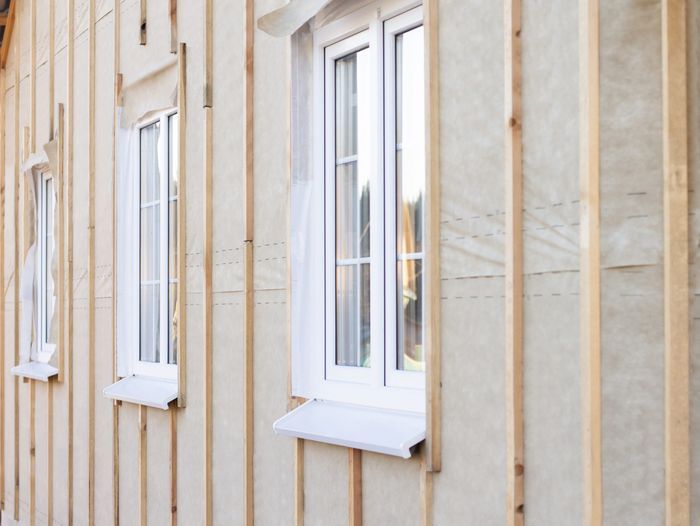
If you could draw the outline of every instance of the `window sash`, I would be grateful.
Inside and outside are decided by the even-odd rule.
[[[38,209],[37,234],[37,270],[38,298],[36,324],[37,350],[39,361],[48,361],[55,348],[55,343],[49,342],[50,334],[50,325],[55,307],[55,283],[53,284],[54,298],[54,304],[49,312],[48,300],[48,279],[51,269],[53,250],[49,251],[48,237],[55,248],[55,227],[52,216],[55,204],[53,197],[53,178],[51,172],[44,172],[38,175],[37,194]],[[49,219],[53,227],[49,233]]]
[[[139,129],[139,197],[136,203],[139,263],[141,259],[142,237],[141,211],[158,207],[158,231],[159,241],[156,249],[159,257],[156,279],[142,279],[140,263],[137,295],[139,299],[137,316],[138,340],[134,353],[133,365],[134,373],[138,375],[157,377],[173,380],[177,380],[177,365],[169,363],[171,345],[172,321],[169,313],[170,285],[178,281],[169,277],[169,222],[169,204],[177,201],[178,195],[169,196],[172,171],[170,149],[170,130],[171,118],[178,114],[174,111],[169,111],[152,120],[142,124]],[[141,293],[144,288],[158,285],[159,291],[157,300],[158,310],[158,336],[159,354],[157,362],[151,362],[141,359],[141,345],[142,327],[141,312],[142,308]],[[141,198],[142,178],[144,177],[141,160],[144,153],[141,148],[141,134],[145,129],[157,123],[161,125],[155,155],[161,172],[160,176],[157,199],[142,203]]]
[[[385,282],[386,292],[386,317],[387,329],[386,333],[385,376],[386,385],[390,387],[425,389],[425,375],[423,371],[411,371],[398,369],[400,324],[402,319],[398,303],[399,281],[402,277],[398,270],[399,264],[412,261],[424,261],[423,251],[398,253],[399,215],[397,207],[399,200],[397,181],[399,176],[396,158],[399,151],[404,151],[404,144],[399,140],[397,126],[398,101],[397,96],[397,83],[396,44],[397,36],[422,26],[422,10],[414,9],[387,20],[384,24],[384,71],[385,125],[384,153],[385,169],[386,209],[385,222],[387,226]],[[425,318],[423,314],[421,324],[423,332],[425,327]],[[422,226],[425,232],[425,216],[423,215]],[[423,351],[425,354],[425,342],[423,338]],[[423,297],[423,309],[425,309],[425,297]]]
[[[349,382],[384,388],[391,387],[423,390],[425,385],[425,373],[397,370],[397,277],[397,261],[423,260],[423,252],[397,254],[395,155],[403,146],[396,141],[395,58],[395,39],[397,35],[422,25],[422,8],[418,7],[385,20],[373,20],[366,29],[323,48],[324,150],[325,217],[326,333],[324,380]],[[377,122],[372,122],[371,157],[377,164],[370,181],[370,255],[365,257],[336,258],[336,166],[358,161],[356,155],[336,156],[336,108],[335,69],[337,60],[364,48],[370,48],[370,113]],[[337,273],[339,268],[370,264],[370,368],[336,365],[337,295]]]

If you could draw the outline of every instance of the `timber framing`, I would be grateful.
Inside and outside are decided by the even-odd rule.
[[[666,526],[687,526],[691,525],[690,504],[690,350],[689,241],[688,204],[689,197],[688,174],[688,132],[687,71],[686,0],[662,0],[663,107],[664,272],[665,372],[665,452]]]
[[[579,29],[580,72],[579,77],[580,105],[580,315],[581,383],[582,387],[584,519],[584,525],[595,526],[602,524],[601,391],[601,367],[600,228],[600,120],[599,21],[599,0],[580,0]]]
[[[12,39],[12,36],[15,24],[15,15],[16,5],[18,0],[10,0],[10,3],[7,15],[3,17],[3,24],[0,24],[5,26],[2,42],[0,46],[0,69],[4,69],[6,64]]]
[[[523,526],[524,500],[523,387],[523,201],[521,79],[521,0],[506,0],[505,5],[505,146],[506,234],[505,239],[506,273],[505,277],[506,375],[507,445],[507,521],[510,526]]]

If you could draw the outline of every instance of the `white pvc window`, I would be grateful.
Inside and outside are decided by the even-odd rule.
[[[51,327],[55,306],[55,285],[52,270],[53,255],[55,248],[55,237],[54,218],[56,203],[54,188],[54,180],[50,172],[44,172],[38,175],[37,191],[38,213],[37,231],[38,237],[37,266],[38,300],[37,331],[37,343],[38,361],[47,362],[56,348],[51,333]]]
[[[178,252],[176,231],[177,226],[178,172],[177,155],[178,116],[174,113],[167,113],[139,128],[139,197],[138,201],[139,261],[139,304],[138,321],[139,333],[138,346],[134,362],[134,374],[172,379],[177,379],[177,347],[175,314],[177,298],[176,294],[177,284],[176,273]]]
[[[315,135],[324,145],[317,150],[324,171],[325,275],[325,341],[322,371],[314,367],[323,377],[315,381],[319,398],[423,411],[425,359],[423,261],[425,171],[424,48],[421,6],[388,13],[384,19],[381,10],[369,9],[316,32],[317,69],[315,94],[322,96],[322,118],[317,120],[324,133]]]

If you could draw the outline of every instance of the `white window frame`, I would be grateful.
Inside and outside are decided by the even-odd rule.
[[[385,111],[384,150],[385,172],[385,215],[384,224],[389,226],[386,230],[385,252],[386,322],[386,385],[390,387],[425,389],[425,372],[401,370],[397,368],[398,343],[397,338],[399,314],[397,300],[397,274],[396,270],[397,250],[396,169],[396,60],[396,36],[421,26],[423,22],[422,9],[413,9],[384,22],[384,89]],[[422,325],[425,329],[425,317],[423,308]],[[425,257],[424,250],[419,255],[424,263]],[[423,217],[423,227],[425,233],[425,217]]]
[[[177,283],[177,279],[169,279],[169,203],[178,199],[169,195],[169,186],[170,176],[169,133],[170,117],[177,114],[177,109],[172,109],[158,115],[152,119],[140,123],[138,127],[138,148],[139,156],[137,189],[134,210],[136,217],[136,242],[135,253],[139,255],[138,260],[138,277],[135,281],[138,308],[135,313],[136,341],[132,358],[133,373],[138,376],[146,376],[177,381],[178,365],[168,363],[170,342],[169,291],[169,285]],[[141,134],[142,130],[156,123],[160,123],[160,134],[158,144],[158,155],[162,161],[165,173],[161,174],[159,203],[160,207],[159,237],[160,241],[160,277],[158,281],[160,286],[159,304],[160,312],[160,362],[141,361],[141,321],[140,317],[141,305],[141,279],[140,262],[141,240],[141,210],[142,206],[140,194],[141,184]]]
[[[55,350],[56,345],[47,341],[50,336],[50,327],[51,319],[47,319],[46,304],[47,283],[46,276],[51,269],[53,254],[48,252],[46,243],[47,231],[47,224],[50,212],[47,208],[47,192],[56,193],[53,187],[55,183],[52,173],[47,170],[37,174],[37,235],[37,249],[36,280],[38,291],[36,326],[37,343],[36,347],[37,361],[43,363],[48,363]],[[55,213],[54,216],[54,226],[52,236],[55,250],[57,243],[56,236]],[[54,200],[54,210],[57,205]],[[54,299],[55,297],[55,282],[54,284]]]
[[[400,371],[387,375],[387,366],[396,360],[396,335],[392,346],[387,336],[396,324],[395,292],[390,297],[387,282],[396,282],[395,269],[391,280],[387,279],[389,272],[385,258],[392,257],[390,252],[385,253],[385,246],[396,247],[395,212],[384,205],[396,199],[394,194],[389,200],[385,196],[385,184],[395,173],[386,162],[385,122],[394,120],[394,107],[390,113],[384,112],[384,104],[393,104],[394,97],[385,98],[385,74],[392,75],[385,66],[385,39],[421,25],[424,12],[420,1],[383,0],[361,9],[314,32],[313,87],[314,112],[313,121],[313,161],[316,181],[323,181],[324,251],[314,256],[324,258],[325,290],[323,295],[325,322],[325,345],[314,345],[303,351],[308,355],[298,359],[301,366],[294,369],[300,372],[295,390],[306,397],[421,413],[425,413],[425,374]],[[371,359],[369,368],[336,366],[335,361],[335,267],[335,125],[334,60],[367,46],[371,49],[370,62],[373,71],[370,104],[376,124],[371,131],[373,159],[377,162],[377,173],[384,177],[373,177],[370,183],[370,249]],[[396,151],[393,142],[390,150]]]

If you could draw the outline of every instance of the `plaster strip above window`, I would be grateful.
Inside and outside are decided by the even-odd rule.
[[[410,458],[412,448],[425,439],[426,428],[424,415],[414,413],[384,410],[321,400],[311,400],[277,420],[273,425],[273,430],[278,434],[406,458]]]
[[[177,398],[178,391],[176,382],[169,381],[143,376],[129,376],[107,387],[103,391],[103,395],[107,398],[138,404],[165,410],[169,409],[169,403]]]

